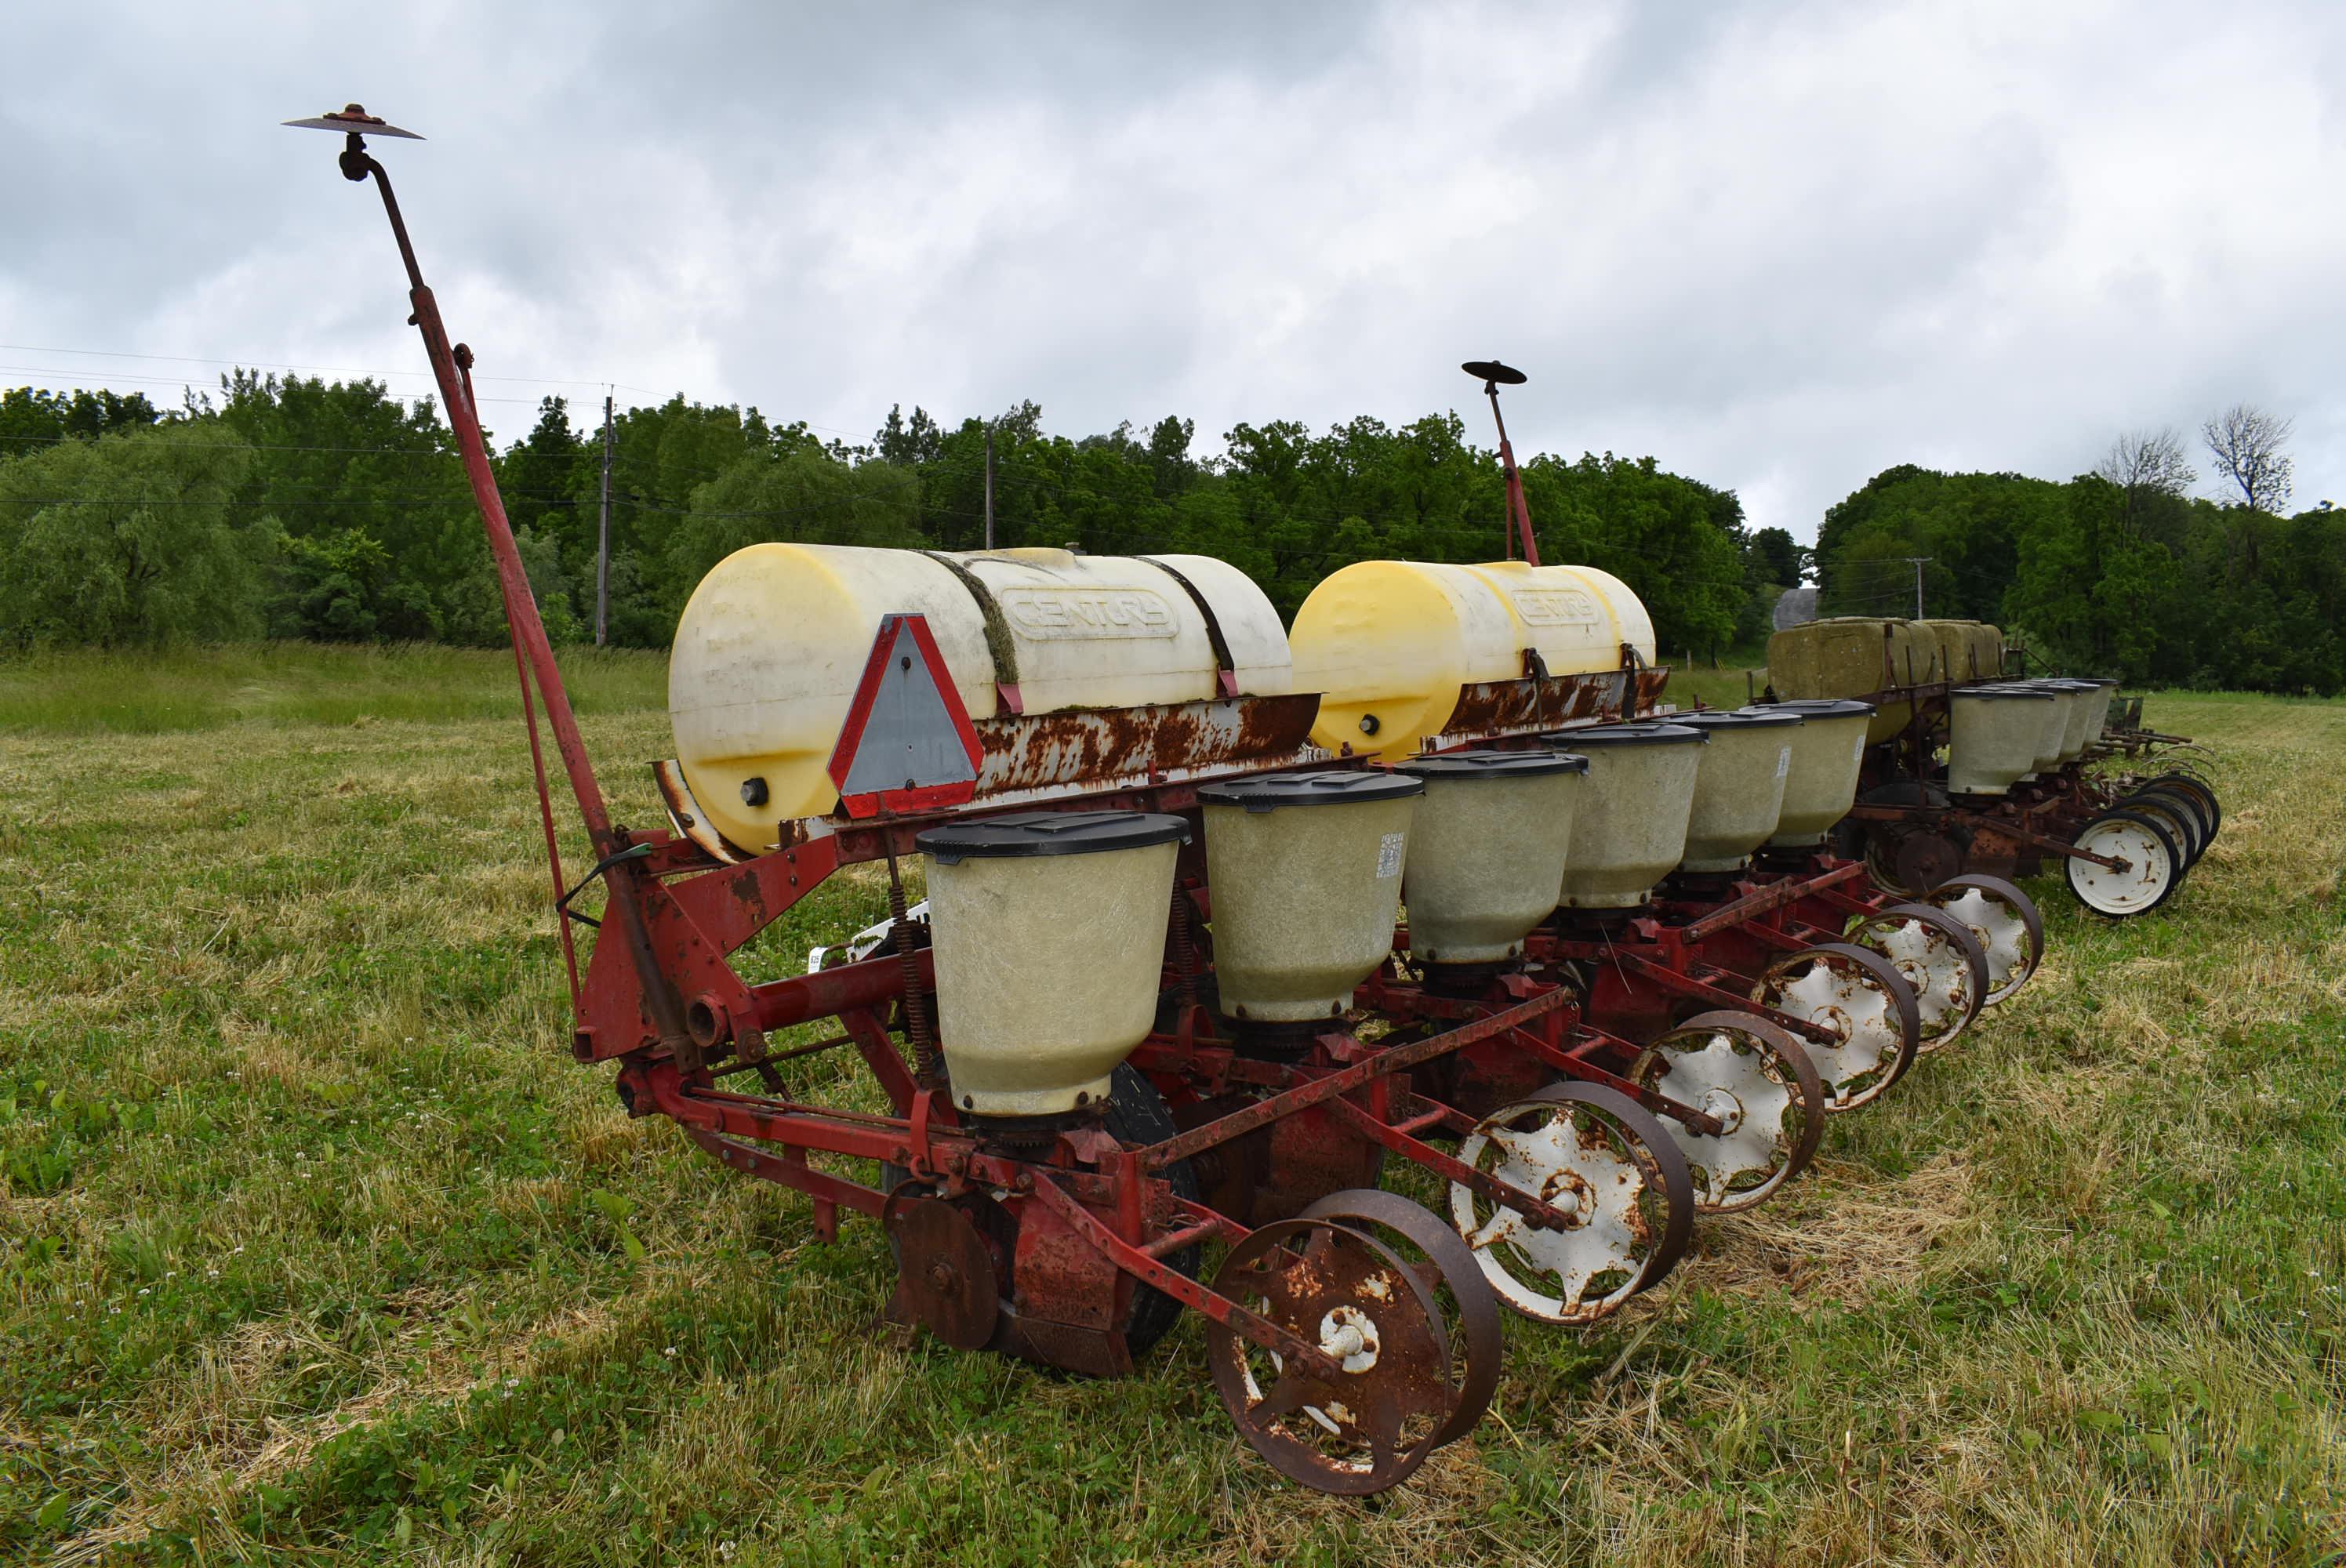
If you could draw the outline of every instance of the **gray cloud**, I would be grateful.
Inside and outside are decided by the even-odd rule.
[[[1033,398],[1070,433],[1180,412],[1211,437],[1239,420],[1410,417],[1456,405],[1482,430],[1457,360],[1499,353],[1534,373],[1510,406],[1521,446],[1637,453],[1743,493],[1755,521],[1811,534],[1824,507],[1892,462],[2075,473],[2123,426],[2176,423],[2246,398],[2297,417],[2300,500],[2346,494],[2346,401],[2333,386],[2346,321],[2335,288],[2346,12],[2305,5],[1905,5],[865,6],[83,8],[15,17],[0,70],[0,342],[392,371],[402,392],[427,386],[372,196],[334,177],[332,140],[273,124],[356,98],[434,138],[383,147],[450,321],[495,376],[567,377],[730,401],[860,434],[898,401],[954,418]],[[209,379],[207,366],[8,351],[0,382]],[[521,429],[543,385],[488,382],[505,432]]]

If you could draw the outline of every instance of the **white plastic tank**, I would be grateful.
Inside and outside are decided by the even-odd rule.
[[[1555,910],[1570,846],[1573,821],[1588,764],[1585,757],[1542,750],[1472,749],[1417,759],[1398,765],[1400,771],[1423,780],[1426,790],[1414,808],[1402,893],[1413,957],[1432,964],[1489,963],[1520,955],[1526,934]]]
[[[1382,560],[1346,565],[1319,584],[1299,609],[1290,632],[1296,688],[1323,693],[1313,741],[1333,751],[1348,745],[1358,755],[1412,753],[1444,730],[1465,685],[1517,679],[1526,674],[1529,653],[1553,676],[1617,669],[1625,643],[1649,665],[1656,653],[1651,618],[1627,585],[1596,568],[1503,562],[1469,565]]]
[[[2045,728],[2038,738],[2035,758],[2025,779],[2031,779],[2058,766],[2072,717],[2079,704],[2078,694],[2066,683],[2046,677],[2016,683],[2025,687],[2052,698],[2054,704],[2044,715]]]
[[[1224,1015],[1248,1023],[1285,1023],[1341,1016],[1354,991],[1391,953],[1414,806],[1424,787],[1416,778],[1372,770],[1332,770],[1266,775],[1201,787],[1198,793],[1204,821],[1218,1006]]]
[[[978,1116],[1035,1116],[1080,1109],[1108,1095],[1110,1074],[1152,1027],[1162,972],[1177,853],[1190,833],[1180,817],[1125,811],[1045,811],[955,822],[924,830],[915,840],[925,859],[941,1044],[956,1106]]]
[[[1709,738],[1701,754],[1680,869],[1688,872],[1713,873],[1737,871],[1748,862],[1750,853],[1777,831],[1792,759],[1795,738],[1803,722],[1799,715],[1778,708],[1745,710],[1703,710],[1672,715],[1672,722],[1701,730]]]
[[[1541,738],[1544,745],[1587,757],[1590,768],[1574,828],[1558,902],[1569,908],[1626,908],[1639,905],[1684,857],[1688,828],[1706,736],[1698,729],[1673,723],[1649,721],[1554,732]]]
[[[1218,632],[1242,695],[1282,695],[1293,689],[1285,634],[1269,600],[1245,575],[1219,560],[1195,555],[1095,556],[1046,549],[958,554],[778,543],[751,545],[722,560],[698,585],[678,622],[669,663],[669,712],[685,780],[715,828],[741,850],[760,854],[775,841],[778,821],[831,811],[838,797],[826,770],[882,617],[893,612],[924,615],[964,705],[974,720],[997,714],[1000,686],[1015,684],[1025,713],[1198,701],[1219,696]]]
[[[2076,760],[2097,732],[2091,726],[2093,707],[2102,689],[2096,682],[2087,679],[2061,677],[2046,683],[2066,694],[2063,733],[2059,760],[2064,763]]]
[[[2086,734],[2089,741],[2100,738],[2106,732],[2108,713],[2119,682],[2111,677],[2090,677],[2097,690],[2088,697],[2088,716],[2086,725]]]
[[[1791,734],[1791,759],[1777,829],[1768,840],[1770,847],[1810,848],[1821,843],[1827,832],[1845,817],[1854,802],[1862,767],[1872,706],[1858,699],[1825,699],[1793,700],[1762,707],[1756,711],[1785,710],[1799,714],[1803,724]]]
[[[2055,694],[2016,683],[1957,687],[1950,693],[1951,721],[1947,788],[1954,794],[1999,796],[2007,793],[2012,784],[2035,770],[2048,728],[2059,722]]]

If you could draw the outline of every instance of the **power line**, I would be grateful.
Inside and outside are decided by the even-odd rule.
[[[0,342],[0,351],[26,352],[213,365],[258,370],[275,370],[373,377],[393,375],[432,376],[429,370],[378,371],[342,367],[285,363],[245,359],[226,359],[113,351],[62,348]],[[530,384],[624,385],[603,380],[529,376],[474,375],[472,380]],[[33,367],[0,367],[23,371]],[[52,373],[76,373],[66,369]],[[653,395],[648,389],[628,387]]]
[[[193,387],[198,383],[189,379],[153,376],[99,374],[54,367],[36,367],[15,365],[0,365],[0,372],[34,375],[60,380],[101,382],[99,390],[109,390],[113,383],[124,382],[151,385]],[[488,396],[474,399],[479,402],[539,406],[540,399]],[[421,401],[437,401],[436,394],[426,392],[407,393],[395,392],[386,387],[386,396]]]

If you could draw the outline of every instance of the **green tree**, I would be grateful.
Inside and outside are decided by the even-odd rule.
[[[669,625],[699,582],[720,559],[747,545],[774,540],[918,548],[928,544],[919,531],[919,476],[917,472],[876,459],[852,465],[821,450],[803,447],[743,458],[692,493],[690,504],[663,542],[659,578],[665,590]]]
[[[261,633],[263,530],[241,531],[233,523],[235,499],[254,460],[247,444],[216,425],[192,423],[158,431],[62,442],[0,464],[0,638],[19,647],[59,641],[112,646],[252,637]]]
[[[94,439],[103,434],[121,433],[155,425],[163,416],[142,393],[118,394],[107,390],[76,390],[67,392],[22,386],[0,392],[0,459],[68,439]]]

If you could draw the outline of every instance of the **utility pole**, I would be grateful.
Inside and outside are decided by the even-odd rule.
[[[611,484],[614,441],[614,397],[607,391],[601,470],[595,637],[597,647],[606,646],[607,628],[607,599],[611,504]]]
[[[1903,557],[1915,570],[1915,608],[1914,618],[1919,621],[1924,618],[1924,587],[1923,568],[1932,558]]]
[[[990,423],[985,432],[984,453],[984,547],[990,552],[994,547],[994,433]]]

